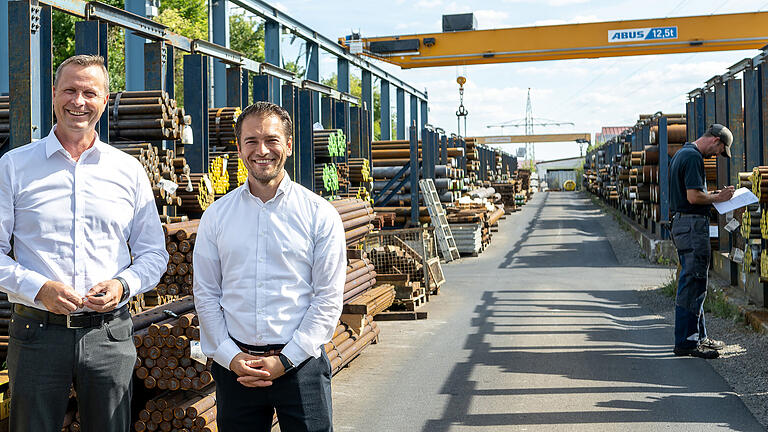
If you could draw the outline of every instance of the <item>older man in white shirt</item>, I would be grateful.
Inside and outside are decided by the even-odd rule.
[[[9,328],[10,336],[7,359],[11,391],[10,430],[17,432],[59,431],[63,422],[72,383],[76,390],[82,429],[91,431],[126,432],[130,429],[131,378],[137,354],[131,339],[133,325],[127,305],[129,297],[153,288],[165,270],[168,258],[163,234],[149,181],[141,165],[132,157],[100,141],[94,129],[108,102],[108,77],[103,57],[80,55],[65,60],[56,71],[53,98],[57,124],[47,137],[8,152],[0,160],[0,288],[15,305]],[[15,260],[8,256],[12,238]]]
[[[203,215],[198,231],[194,254],[194,295],[201,328],[201,344],[204,353],[215,360],[212,370],[217,388],[217,425],[221,432],[270,431],[274,411],[284,431],[332,431],[330,368],[323,346],[331,338],[341,313],[346,267],[346,246],[343,226],[339,215],[330,203],[290,179],[283,167],[292,150],[292,124],[288,113],[278,105],[259,101],[244,110],[236,123],[239,154],[249,172],[247,183],[213,203]]]

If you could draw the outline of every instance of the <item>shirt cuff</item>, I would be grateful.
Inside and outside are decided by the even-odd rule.
[[[34,300],[42,287],[49,279],[49,278],[29,269],[20,284],[18,294],[27,300],[28,300],[29,304],[39,304]]]
[[[228,370],[230,370],[230,364],[232,360],[238,353],[242,352],[240,349],[231,338],[227,338],[218,348],[214,354],[213,359],[219,364]]]
[[[124,279],[128,285],[129,291],[128,299],[132,298],[141,288],[141,281],[139,277],[133,271],[129,269],[125,269],[120,273],[116,276]]]
[[[313,357],[313,355],[304,351],[293,339],[281,350],[281,354],[285,355],[289,359],[293,365],[297,366],[310,357]]]

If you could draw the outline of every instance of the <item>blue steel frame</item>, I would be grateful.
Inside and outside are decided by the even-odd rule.
[[[297,127],[297,139],[294,144],[295,148],[295,152],[298,156],[298,182],[310,190],[315,191],[314,178],[314,149],[313,142],[314,104],[316,93],[310,90],[303,89],[299,91],[299,106]]]
[[[361,136],[362,131],[361,126],[361,122],[365,120],[361,118],[362,108],[354,106],[350,108],[350,133],[349,137],[350,142],[349,153],[350,157],[354,158],[358,158],[362,157],[362,150],[361,145],[362,141]]]
[[[717,83],[714,88],[715,92],[715,102],[714,106],[715,116],[715,122],[725,125],[728,125],[727,116],[727,91],[725,83]],[[729,183],[729,177],[730,165],[727,158],[717,155],[717,180],[716,189],[720,189]],[[719,251],[729,251],[731,246],[731,238],[728,232],[724,229],[725,219],[725,215],[718,215],[718,222],[719,244]]]
[[[398,87],[396,90],[396,140],[402,140],[406,139],[405,133],[406,133],[405,106],[405,94],[404,90]]]
[[[246,108],[248,105],[249,72],[241,67],[235,66],[230,66],[226,72],[226,104],[222,106]]]
[[[411,188],[410,192],[411,196],[411,225],[416,226],[420,226],[419,215],[420,217],[419,206],[419,184],[418,186],[420,168],[418,158],[418,130],[416,125],[414,122],[410,128],[409,140],[410,142],[410,165],[412,168],[410,174],[410,184]]]
[[[42,119],[39,102],[41,98],[48,91],[41,91],[41,84],[38,78],[41,73],[40,64],[35,60],[41,57],[40,49],[41,27],[36,26],[30,31],[31,22],[41,19],[41,7],[32,6],[26,1],[8,1],[8,29],[9,39],[13,38],[14,44],[8,44],[9,74],[9,93],[11,102],[9,112],[10,134],[10,145],[4,147],[4,151],[24,145],[35,139],[41,139],[41,130],[40,126]],[[49,100],[48,106],[52,105]]]
[[[96,21],[79,21],[75,23],[75,54],[86,54],[99,55],[104,57],[105,67],[108,67],[107,44],[107,24]],[[107,110],[105,110],[96,126],[96,130],[102,142],[109,143],[109,116]]]
[[[297,102],[295,98],[294,86],[291,84],[283,84],[281,88],[281,94],[282,107],[289,113],[292,120],[297,118],[296,113],[296,108]],[[297,158],[295,154],[291,154],[293,155],[287,159],[285,164],[285,168],[290,178],[295,180],[296,166],[296,162]],[[296,129],[296,122],[293,122],[293,134],[291,138],[292,142],[295,141],[295,137],[297,136]]]
[[[130,30],[125,30],[125,74],[126,90],[131,91],[137,91],[144,90],[144,49],[145,39],[134,34]],[[125,10],[145,18],[146,14],[145,0],[125,0]]]
[[[208,173],[208,155],[209,149],[208,136],[208,118],[209,94],[207,85],[208,81],[208,67],[209,57],[198,54],[189,54],[184,56],[184,81],[185,113],[191,116],[194,141],[192,145],[185,145],[185,157],[192,173]]]
[[[763,157],[762,152],[760,110],[759,102],[760,102],[758,70],[751,67],[745,69],[743,78],[744,84],[744,134],[745,156],[745,166],[746,170],[751,171],[753,167],[760,165]]]
[[[728,106],[727,115],[727,123],[724,124],[733,132],[733,142],[731,146],[731,157],[729,160],[729,185],[738,185],[738,172],[743,172],[745,168],[744,120],[742,109],[742,80],[738,79],[730,79],[726,81],[727,101]]]
[[[382,79],[380,83],[380,139],[385,141],[387,140],[391,140],[391,121],[390,90],[390,86],[387,80]]]
[[[443,165],[447,165],[448,161],[447,150],[447,143],[448,139],[446,135],[445,134],[441,134],[440,141],[441,144],[440,149],[440,164]]]
[[[212,35],[212,42],[224,47],[229,48],[229,17],[227,13],[227,0],[212,0],[210,4],[212,15],[208,17],[211,21]],[[220,60],[216,59],[210,59],[213,63],[213,75],[212,79],[213,89],[213,107],[236,106],[228,104],[228,88],[226,64]]]
[[[658,119],[658,135],[659,157],[659,188],[660,195],[659,197],[661,214],[659,219],[661,228],[659,233],[662,239],[668,239],[670,234],[667,225],[670,222],[669,217],[669,167],[668,144],[668,120],[664,115]]]
[[[411,94],[410,99],[410,103],[411,119],[410,124],[415,125],[419,125],[418,110],[418,100],[416,96]],[[418,127],[417,130],[418,132]]]

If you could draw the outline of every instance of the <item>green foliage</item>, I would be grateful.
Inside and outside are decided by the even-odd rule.
[[[737,306],[733,303],[729,302],[723,290],[719,289],[711,289],[707,294],[704,304],[704,309],[705,313],[710,313],[718,317],[736,322],[745,323],[744,317]]]
[[[264,28],[263,23],[257,23],[254,19],[243,14],[231,15],[229,19],[230,29],[230,48],[241,53],[246,57],[257,62],[263,62],[265,58],[264,53]]]
[[[660,287],[661,293],[668,297],[672,298],[676,298],[677,286],[677,280],[674,272],[670,274],[670,278],[665,284]]]

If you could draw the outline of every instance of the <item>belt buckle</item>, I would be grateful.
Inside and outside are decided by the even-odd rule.
[[[247,354],[255,356],[264,356],[270,351],[260,350],[253,350],[247,349]]]
[[[66,319],[66,328],[73,329],[85,328],[83,327],[85,326],[73,326],[71,323],[71,314],[67,314]]]

